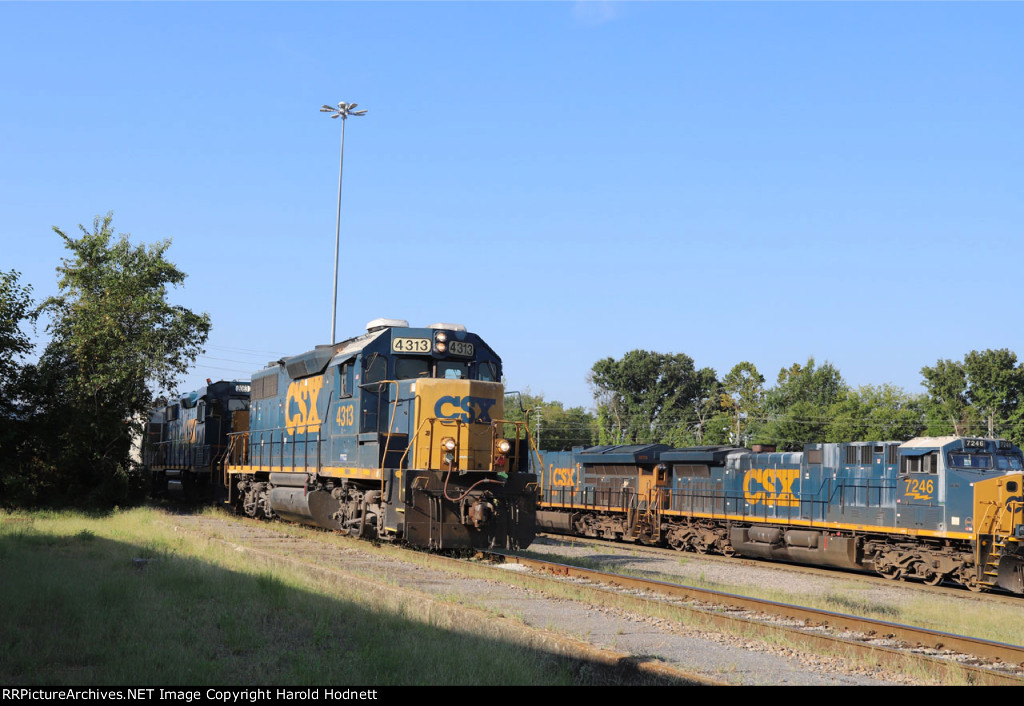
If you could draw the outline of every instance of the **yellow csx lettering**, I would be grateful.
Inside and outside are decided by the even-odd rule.
[[[553,464],[549,464],[549,472],[552,486],[562,486],[575,487],[576,483],[575,473],[577,469],[571,468],[554,468]]]
[[[294,381],[289,384],[287,393],[285,414],[286,418],[286,427],[289,434],[302,434],[319,430],[321,422],[317,408],[317,399],[323,384],[323,377]]]
[[[456,419],[466,422],[473,422],[490,423],[490,408],[496,404],[497,400],[488,398],[467,396],[463,397],[455,396],[443,396],[437,399],[434,409],[435,417],[447,419]]]
[[[188,442],[194,444],[197,440],[197,419],[192,418],[186,421],[185,425],[186,433],[186,438]]]
[[[799,502],[792,492],[792,485],[799,476],[799,469],[751,469],[745,473],[743,484],[744,496],[747,503],[752,504],[762,503],[787,507],[793,507],[798,506]]]

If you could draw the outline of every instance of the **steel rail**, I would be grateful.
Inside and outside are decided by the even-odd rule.
[[[617,549],[667,558],[682,558],[719,563],[723,565],[741,565],[770,570],[821,577],[861,582],[871,586],[903,588],[921,593],[950,597],[978,602],[1020,606],[1023,596],[1001,592],[973,592],[963,586],[951,584],[932,586],[919,581],[901,579],[893,581],[867,571],[818,566],[735,555],[703,554],[691,551],[681,551],[667,547],[590,537],[542,532],[536,536],[563,542]],[[542,553],[534,543],[528,550],[534,554]]]
[[[660,581],[633,577],[495,552],[484,554],[495,561],[517,564],[555,576],[585,579],[617,588],[649,592],[675,599],[698,601],[735,610],[752,611],[801,621],[808,627],[820,626],[866,634],[872,639],[887,638],[918,646],[939,650],[949,650],[985,659],[1013,663],[1024,663],[1024,647],[854,616]],[[786,633],[819,647],[842,645],[859,652],[884,653],[896,658],[924,661],[938,667],[956,667],[971,675],[973,683],[1023,685],[1024,677],[966,665],[920,654],[908,655],[907,651],[860,641],[808,632],[804,629],[778,626],[737,616],[719,614],[693,607],[720,627],[734,627],[739,621],[761,633]],[[633,596],[636,601],[650,603],[650,599]]]

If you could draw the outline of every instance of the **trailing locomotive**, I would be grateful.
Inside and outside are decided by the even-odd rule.
[[[221,381],[213,383],[208,380],[207,386],[151,411],[143,452],[143,464],[149,473],[152,491],[156,495],[179,493],[190,499],[212,499],[219,493],[223,496],[222,472],[228,447],[228,435],[248,428],[250,386],[249,382]]]
[[[537,485],[529,471],[527,430],[524,423],[504,423],[500,359],[480,337],[455,324],[435,324],[418,329],[401,320],[379,319],[368,323],[366,334],[271,363],[253,376],[248,430],[232,434],[225,469],[228,503],[251,517],[281,518],[380,540],[397,540],[429,549],[527,547],[534,537]]]
[[[1024,459],[1020,449],[1005,440],[955,437],[919,438],[907,441],[807,444],[802,452],[775,452],[772,448],[702,447],[673,449],[663,445],[598,447],[540,454],[541,499],[537,525],[540,530],[666,545],[683,550],[740,555],[875,572],[889,579],[916,579],[931,584],[952,580],[974,590],[1000,589],[1024,594]]]

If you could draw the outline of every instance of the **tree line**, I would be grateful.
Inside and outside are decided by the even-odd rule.
[[[739,362],[721,379],[713,368],[697,368],[692,358],[682,353],[665,354],[642,350],[631,351],[617,359],[609,357],[595,362],[588,377],[595,399],[594,412],[544,400],[542,395],[524,395],[524,406],[533,406],[533,428],[540,423],[542,449],[563,450],[575,445],[664,443],[672,446],[765,444],[798,451],[804,443],[896,440],[943,435],[999,436],[1019,445],[1024,441],[1024,370],[1011,350],[970,351],[960,361],[942,360],[921,369],[925,393],[911,394],[892,384],[849,386],[830,362],[819,364],[813,357],[780,370],[773,386],[767,386],[765,377],[751,361]],[[506,414],[521,417],[513,400],[506,401]]]
[[[17,271],[0,272],[0,505],[115,505],[140,498],[142,477],[131,457],[132,442],[142,436],[149,411],[158,397],[172,393],[176,383],[202,351],[210,329],[209,317],[168,302],[169,289],[183,285],[186,275],[165,257],[171,241],[134,245],[127,234],[114,234],[110,213],[73,237],[54,227],[69,253],[57,267],[57,294],[37,303]],[[1013,351],[1002,349],[968,352],[961,361],[942,360],[921,369],[925,394],[910,394],[891,384],[850,387],[833,364],[812,359],[783,368],[770,388],[753,362],[741,361],[720,379],[714,368],[697,368],[690,356],[638,350],[596,361],[588,375],[595,402],[594,410],[567,406],[527,391],[505,398],[506,419],[528,419],[542,449],[559,450],[596,444],[664,443],[674,446],[763,443],[798,450],[804,443],[909,439],[918,435],[993,435],[1024,443],[1024,370]],[[25,361],[36,349],[25,328],[41,326],[49,337],[35,363]]]
[[[140,470],[131,460],[131,444],[141,436],[156,396],[173,392],[176,379],[187,371],[202,350],[210,329],[209,317],[168,302],[169,288],[180,286],[187,276],[165,257],[170,241],[133,245],[128,234],[114,234],[110,214],[95,218],[91,229],[81,226],[77,238],[53,227],[68,252],[56,269],[58,293],[38,303],[16,270],[0,273],[0,506],[35,505],[108,507],[138,500],[143,490]],[[41,326],[49,337],[35,363],[24,361],[36,349],[26,329]]]

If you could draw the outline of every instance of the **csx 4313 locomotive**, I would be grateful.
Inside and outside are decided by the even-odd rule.
[[[379,319],[368,323],[366,334],[271,363],[253,376],[248,431],[232,435],[225,473],[229,502],[247,516],[282,518],[380,540],[400,539],[429,549],[527,547],[534,537],[537,484],[529,469],[526,425],[502,422],[504,398],[500,359],[480,337],[455,324],[435,324],[418,329],[401,320]]]
[[[934,584],[948,579],[978,591],[995,587],[1024,594],[1024,459],[1019,448],[1002,439],[942,437],[885,442],[806,444],[802,453],[728,447],[606,446],[541,454],[541,501],[537,526],[552,531],[668,545],[680,549],[741,555],[876,572],[889,579],[911,578]]]

